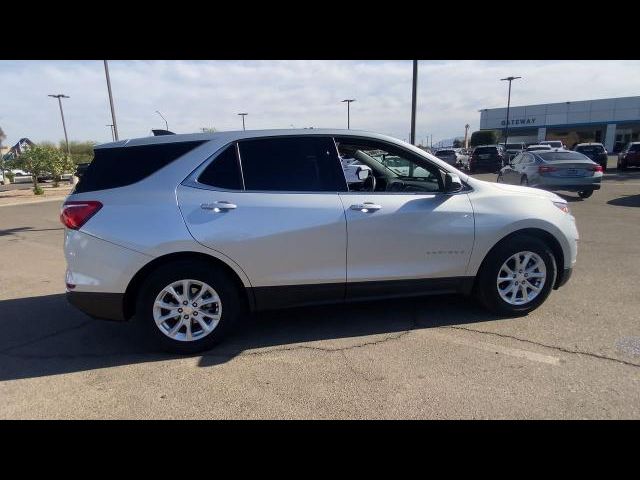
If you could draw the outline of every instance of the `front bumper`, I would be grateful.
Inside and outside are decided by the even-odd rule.
[[[102,320],[125,321],[124,308],[124,294],[118,293],[84,292],[79,292],[67,291],[66,295],[68,302],[86,314],[93,318]]]

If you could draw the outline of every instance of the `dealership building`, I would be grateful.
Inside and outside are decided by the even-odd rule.
[[[603,143],[609,152],[617,151],[628,142],[640,140],[640,96],[555,103],[524,106],[512,106],[509,110],[509,142],[535,142],[545,140],[562,140],[569,149],[576,143],[589,142]],[[503,142],[507,121],[507,108],[481,109],[480,130],[497,130],[501,132]]]

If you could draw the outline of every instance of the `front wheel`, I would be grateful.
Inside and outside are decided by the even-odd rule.
[[[210,265],[191,260],[180,260],[161,266],[147,277],[140,290],[137,302],[136,315],[163,349],[175,353],[185,354],[194,353],[210,348],[224,337],[238,318],[242,310],[242,304],[239,292],[233,281],[225,272]]]
[[[476,280],[476,294],[485,307],[498,314],[510,316],[527,314],[541,305],[547,298],[556,280],[557,274],[557,266],[551,249],[540,239],[526,235],[519,235],[508,239],[497,245],[488,255],[484,261]]]
[[[591,197],[593,193],[593,190],[586,190],[582,191],[579,191],[578,193],[579,197],[585,199]]]

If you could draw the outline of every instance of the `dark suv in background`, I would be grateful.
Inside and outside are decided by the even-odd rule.
[[[630,142],[625,148],[618,156],[617,167],[618,170],[625,170],[629,167],[636,167],[640,166],[640,142]]]
[[[607,151],[601,143],[581,143],[575,146],[574,151],[581,153],[600,165],[605,173],[607,169],[608,156]]]
[[[478,171],[488,171],[494,173],[498,172],[503,166],[506,158],[506,154],[504,148],[500,145],[482,145],[474,148],[473,152],[469,160],[469,172],[473,174]]]

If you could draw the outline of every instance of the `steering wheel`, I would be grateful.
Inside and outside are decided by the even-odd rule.
[[[365,180],[364,180],[362,189],[363,191],[367,191],[374,192],[376,188],[376,179],[372,172],[370,172],[370,173]]]

